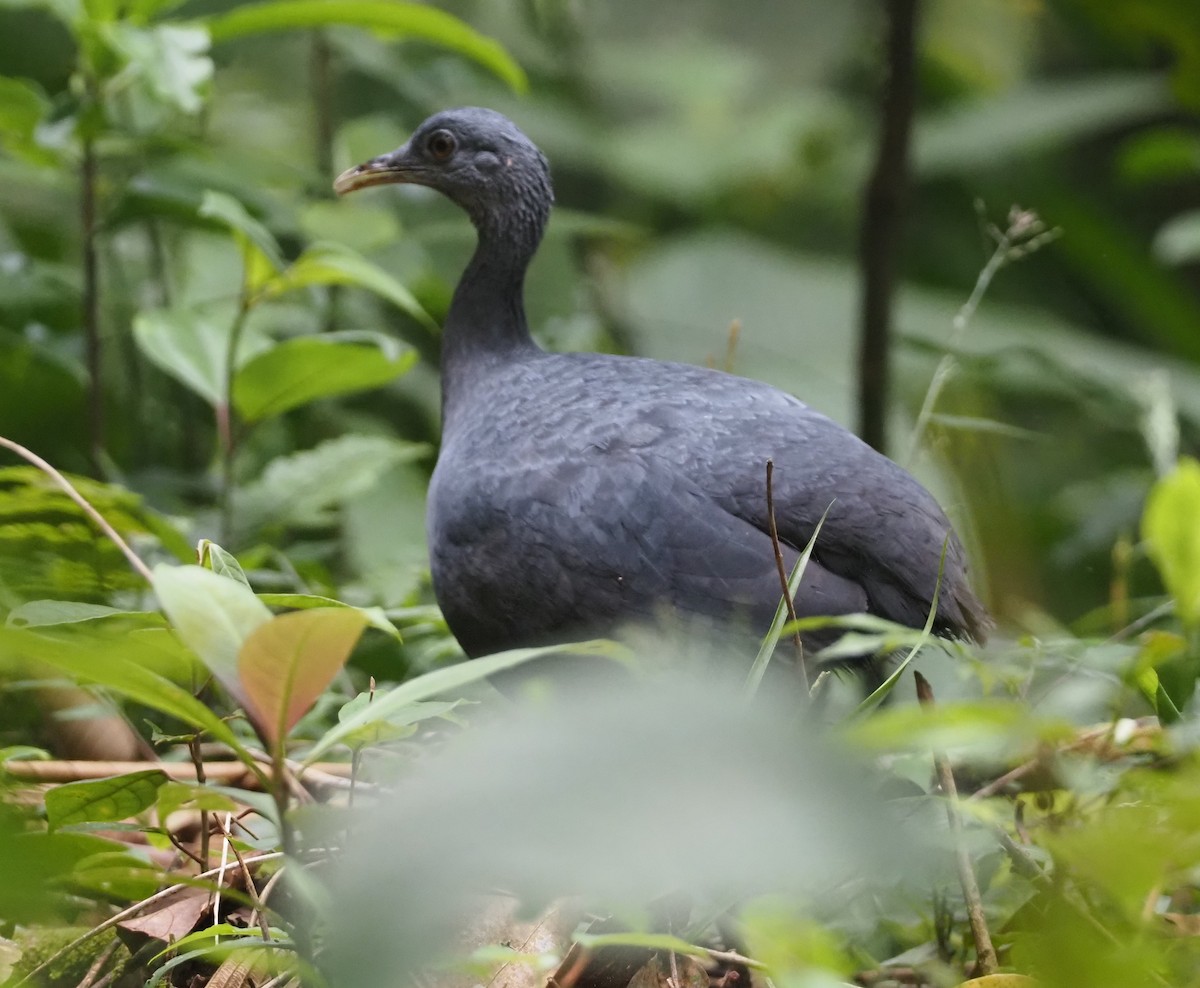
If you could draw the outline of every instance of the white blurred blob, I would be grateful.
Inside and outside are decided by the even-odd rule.
[[[500,890],[519,896],[530,914],[556,898],[580,895],[588,903],[638,915],[657,897],[680,892],[727,907],[754,895],[781,893],[814,900],[854,882],[884,888],[921,865],[918,844],[872,789],[870,770],[798,722],[796,697],[745,705],[735,684],[711,680],[687,680],[560,683],[553,694],[515,705],[490,722],[476,724],[419,763],[379,805],[361,808],[353,821],[344,859],[336,863],[327,956],[329,980],[337,988],[410,984],[414,972],[448,957],[478,895]]]

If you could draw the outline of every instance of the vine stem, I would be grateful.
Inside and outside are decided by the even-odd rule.
[[[79,492],[63,474],[45,460],[25,447],[0,435],[0,445],[10,450],[44,472],[60,487],[121,551],[134,569],[153,587],[153,573],[149,568],[105,519]]]
[[[89,455],[92,469],[96,476],[101,476],[105,433],[102,375],[103,367],[102,341],[100,332],[96,208],[98,165],[94,142],[90,137],[82,141],[82,157],[80,167],[80,218],[83,259],[82,318],[85,334],[86,360],[89,382],[88,397],[89,419]]]
[[[229,342],[226,350],[223,377],[223,403],[216,408],[217,429],[222,449],[220,483],[220,522],[222,542],[228,542],[232,534],[233,516],[232,494],[234,481],[234,467],[236,451],[236,427],[233,403],[233,390],[237,367],[237,354],[250,306],[247,294],[244,290],[231,328]]]
[[[966,903],[968,919],[976,952],[976,962],[971,977],[982,977],[994,973],[1000,964],[988,929],[980,890],[963,836],[962,822],[957,808],[958,791],[949,759],[943,752],[934,752],[934,761],[942,793],[946,800],[946,813],[954,846],[956,867]],[[915,675],[917,696],[921,707],[927,709],[933,706],[934,698],[930,683],[917,671]]]
[[[1009,213],[1007,229],[1001,231],[990,223],[987,230],[996,246],[977,277],[971,293],[955,315],[947,348],[936,367],[913,428],[905,464],[912,464],[923,441],[937,403],[946,383],[958,367],[956,352],[960,346],[967,328],[998,272],[1007,264],[1030,254],[1058,237],[1062,231],[1057,228],[1047,229],[1034,211],[1013,206]],[[983,204],[977,202],[977,208],[982,212]]]

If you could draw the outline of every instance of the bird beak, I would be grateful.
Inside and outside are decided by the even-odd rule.
[[[339,195],[344,195],[357,190],[375,185],[418,182],[417,178],[407,156],[408,146],[406,145],[398,150],[353,167],[341,173],[333,183],[334,191]]]

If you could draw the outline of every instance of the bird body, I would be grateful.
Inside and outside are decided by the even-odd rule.
[[[451,629],[469,655],[611,632],[623,622],[652,619],[663,609],[742,623],[762,634],[776,609],[781,591],[767,517],[766,463],[774,462],[773,489],[778,534],[789,570],[827,513],[795,602],[801,616],[871,612],[911,626],[924,625],[942,575],[934,628],[943,635],[982,638],[988,618],[968,586],[964,552],[935,499],[904,470],[801,401],[766,384],[705,368],[625,356],[547,353],[532,343],[522,307],[523,276],[541,236],[552,198],[545,159],[513,124],[491,110],[463,109],[433,116],[402,149],[342,174],[338,191],[394,180],[437,187],[468,210],[480,240],[454,296],[443,336],[443,440],[429,491],[427,524],[435,594]]]

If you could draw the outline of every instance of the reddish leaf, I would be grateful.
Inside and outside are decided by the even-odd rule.
[[[211,890],[192,888],[172,896],[165,905],[148,913],[120,922],[120,926],[126,929],[139,932],[166,943],[172,943],[191,933],[210,908]]]
[[[280,742],[324,690],[344,664],[368,621],[360,611],[342,608],[320,608],[282,614],[256,628],[245,640],[239,654],[238,669],[247,710],[265,739],[272,744]]]

